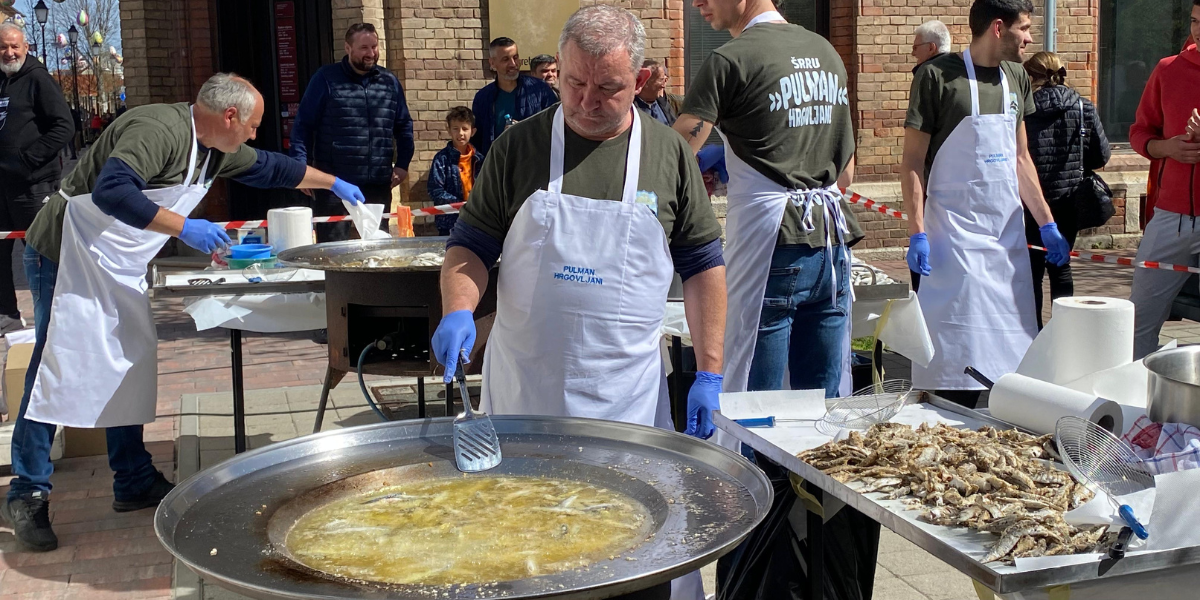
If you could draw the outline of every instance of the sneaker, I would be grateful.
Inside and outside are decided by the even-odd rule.
[[[160,473],[156,473],[155,479],[148,489],[139,495],[125,500],[113,500],[113,510],[117,512],[129,512],[148,508],[157,507],[162,500],[175,486]]]
[[[26,324],[25,320],[18,315],[15,317],[4,315],[0,315],[0,337],[8,333],[21,330],[25,328]]]
[[[320,329],[318,330],[314,330],[312,336],[312,341],[318,344],[323,345],[328,345],[328,329]]]
[[[0,507],[0,515],[13,526],[15,536],[21,545],[32,551],[39,552],[46,552],[54,550],[58,547],[58,539],[51,527],[48,510],[48,501],[46,492],[38,491],[26,496],[20,496],[6,501]]]

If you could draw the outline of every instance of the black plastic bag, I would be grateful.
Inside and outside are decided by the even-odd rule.
[[[756,452],[756,461],[770,480],[775,491],[774,502],[765,520],[735,550],[718,561],[717,572],[718,600],[810,600],[807,562],[808,540],[800,538],[788,518],[799,499],[789,479],[788,471]],[[847,505],[823,525],[824,553],[823,600],[870,600],[872,596],[880,534],[880,525]]]

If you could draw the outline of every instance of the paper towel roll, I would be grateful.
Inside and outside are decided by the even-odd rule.
[[[1051,320],[1033,342],[1015,373],[1061,385],[1075,381],[1087,375],[1133,362],[1134,305],[1127,300],[1101,297],[1070,297],[1054,300]]]
[[[989,395],[989,407],[991,414],[995,417],[1039,434],[1053,433],[1059,417],[1070,415],[1087,419],[1118,435],[1124,432],[1124,419],[1121,406],[1115,402],[1047,382],[1017,374],[1006,374],[996,382]]]
[[[289,249],[312,244],[313,235],[312,210],[307,207],[288,207],[269,210],[267,215],[268,227],[268,239],[276,254]]]

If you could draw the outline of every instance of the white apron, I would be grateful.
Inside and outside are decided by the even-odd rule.
[[[931,275],[922,277],[919,298],[935,351],[928,368],[913,364],[913,385],[919,389],[969,390],[983,387],[963,372],[970,365],[993,380],[1015,371],[1037,332],[1032,280],[1016,168],[1016,117],[1009,108],[1011,101],[1007,79],[1001,69],[1004,113],[981,115],[977,81],[969,50],[963,52],[971,90],[972,116],[961,121],[937,153],[929,177],[924,221],[929,242]]]
[[[147,292],[146,268],[170,236],[132,227],[100,211],[88,194],[70,197],[64,216],[58,273],[45,347],[27,409],[27,418],[39,422],[85,428],[124,426],[150,423],[156,419],[157,387],[157,336]],[[181,185],[144,191],[145,195],[160,207],[187,216],[207,194],[208,186],[204,183],[211,154],[206,158],[196,183],[192,184],[198,147],[193,124],[187,175]]]
[[[641,113],[634,111],[621,203],[563,194],[564,122],[561,106],[554,116],[549,189],[535,191],[519,209],[504,243],[497,290],[497,315],[484,358],[481,410],[493,414],[527,414],[586,417],[666,427],[671,425],[659,345],[660,331],[673,269],[666,236],[653,210],[635,201],[641,160]]]
[[[789,201],[802,209],[807,217],[814,210],[824,210],[828,242],[831,230],[836,232],[838,243],[842,242],[847,229],[840,205],[841,194],[835,185],[825,189],[803,190],[790,190],[767,178],[736,156],[723,133],[717,128],[726,148],[725,159],[729,179],[728,184],[725,258],[728,296],[724,354],[723,393],[747,392],[748,376],[752,363],[770,266],[785,208]],[[785,20],[778,12],[769,11],[756,17],[747,25],[746,29],[764,22]],[[725,435],[718,435],[720,443],[725,446]],[[811,229],[812,224],[810,216],[804,220]]]
[[[519,209],[504,243],[497,289],[497,315],[485,352],[480,410],[492,414],[524,414],[585,417],[673,428],[660,351],[661,328],[673,270],[667,239],[654,211],[635,202],[640,169],[642,112],[634,109],[621,203],[563,194],[564,120],[561,105],[554,115],[549,189],[535,191]],[[672,600],[703,600],[703,585],[699,571],[672,581]]]

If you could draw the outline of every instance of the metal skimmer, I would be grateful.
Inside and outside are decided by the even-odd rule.
[[[473,412],[466,380],[464,360],[461,354],[458,359],[455,377],[459,385],[464,411],[453,421],[453,432],[454,452],[458,470],[465,472],[478,472],[492,469],[501,463],[502,455],[497,434],[490,417],[485,413],[477,413]]]
[[[907,380],[896,379],[880,382],[856,391],[852,396],[839,401],[828,410],[822,421],[827,424],[840,429],[848,429],[865,430],[876,424],[887,422],[897,414],[906,403],[912,391],[912,383]]]
[[[1154,479],[1142,467],[1142,462],[1125,443],[1098,425],[1088,420],[1072,416],[1064,416],[1057,421],[1055,431],[1056,444],[1060,455],[1071,474],[1086,485],[1104,492],[1121,517],[1139,538],[1146,539],[1150,533],[1138,520],[1130,506],[1118,503],[1116,497],[1155,487]],[[1123,532],[1122,537],[1127,539],[1128,534]]]

